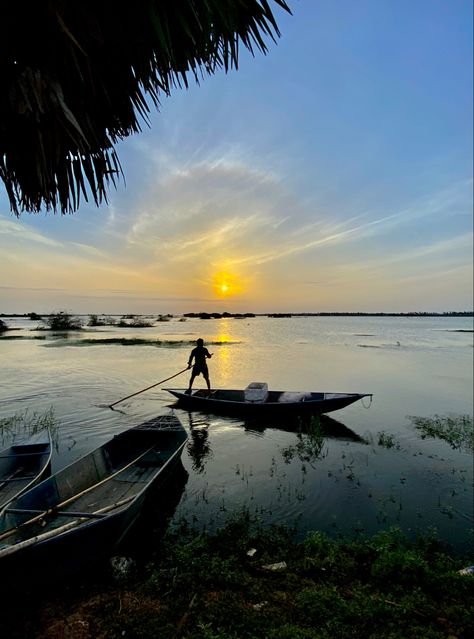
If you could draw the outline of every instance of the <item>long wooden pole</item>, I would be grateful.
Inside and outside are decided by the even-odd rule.
[[[183,373],[188,370],[189,370],[189,367],[186,367],[186,368],[175,374],[150,386],[134,393],[119,400],[109,405],[108,407],[111,408],[121,402],[132,397],[144,392],[173,378]]]
[[[84,517],[41,534],[0,550],[0,557],[5,556],[29,546],[63,533],[77,526],[88,518]],[[98,510],[91,514],[97,517],[100,517],[100,515],[119,507],[133,500],[137,495],[133,495],[118,502]]]

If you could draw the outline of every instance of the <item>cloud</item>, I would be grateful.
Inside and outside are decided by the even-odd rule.
[[[108,257],[104,251],[97,248],[93,246],[77,242],[69,242],[68,245],[70,246],[77,247],[81,251],[87,254],[94,256],[103,258]]]
[[[161,179],[151,186],[140,203],[126,237],[131,253],[138,249],[142,262],[152,264],[158,259],[164,266],[192,264],[196,270],[205,262],[211,267],[233,269],[246,269],[266,266],[300,254],[313,255],[320,249],[339,246],[355,245],[370,238],[386,236],[389,244],[396,240],[396,235],[423,218],[453,215],[465,206],[468,199],[469,181],[459,182],[448,188],[420,199],[397,211],[377,214],[368,210],[356,211],[347,219],[338,210],[323,214],[316,203],[311,206],[305,203],[303,198],[291,192],[283,180],[273,173],[255,169],[250,165],[232,162],[226,156],[192,166],[188,160],[181,168],[176,160],[172,161],[168,172],[161,167]]]
[[[35,230],[30,227],[21,220],[7,220],[1,217],[0,218],[0,236],[3,236],[8,242],[17,241],[24,243],[32,242],[41,244],[52,247],[61,247],[62,243],[56,240],[54,240]]]

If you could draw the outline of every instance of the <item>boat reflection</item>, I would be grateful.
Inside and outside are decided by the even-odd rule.
[[[186,411],[187,418],[189,424],[191,441],[187,443],[187,449],[193,460],[193,469],[202,472],[203,459],[213,455],[208,439],[210,426],[218,421],[220,425],[224,423],[231,425],[243,426],[245,430],[254,434],[262,434],[268,429],[274,429],[297,433],[307,434],[314,431],[315,426],[321,431],[324,437],[362,443],[366,440],[343,423],[325,414],[317,416],[298,416],[283,419],[273,418],[260,419],[254,418],[243,420],[237,417],[208,415],[207,413]]]
[[[316,425],[325,438],[333,438],[345,441],[357,442],[361,443],[366,441],[351,429],[341,422],[324,414],[319,416],[301,416],[290,419],[284,419],[280,420],[274,419],[265,421],[253,419],[244,421],[243,424],[246,430],[256,433],[262,433],[267,429],[275,429],[304,434],[312,434]]]

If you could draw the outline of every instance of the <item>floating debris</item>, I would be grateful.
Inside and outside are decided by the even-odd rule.
[[[285,570],[287,567],[287,563],[284,561],[280,561],[282,562],[277,562],[272,564],[268,564],[261,567],[265,570],[277,572]]]
[[[130,558],[122,556],[113,556],[110,560],[110,565],[112,569],[112,574],[114,579],[118,581],[123,580],[129,577],[135,568],[135,561]]]

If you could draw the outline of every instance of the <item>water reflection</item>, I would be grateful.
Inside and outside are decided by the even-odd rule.
[[[251,419],[243,421],[235,417],[220,417],[221,432],[223,425],[236,426],[242,426],[244,431],[255,435],[262,436],[266,430],[278,430],[295,433],[296,437],[295,444],[292,444],[281,450],[283,457],[287,463],[296,456],[302,461],[315,461],[324,455],[324,443],[327,438],[348,442],[366,443],[366,440],[340,421],[326,415],[318,416],[298,416],[293,419],[264,421],[255,419]],[[199,474],[204,474],[207,462],[213,459],[214,455],[209,439],[209,430],[213,420],[207,414],[187,412],[187,418],[189,423],[190,437],[186,449],[192,461],[192,469]]]
[[[211,364],[215,364],[216,374],[218,376],[220,385],[227,385],[232,378],[231,351],[231,347],[225,345],[227,343],[231,343],[236,340],[230,335],[229,328],[229,319],[225,318],[218,320],[218,332],[217,341],[221,343],[221,347],[219,349],[218,358],[211,360]],[[211,381],[212,379],[212,372],[211,374]]]
[[[358,442],[360,443],[365,441],[364,439],[343,423],[327,415],[322,415],[317,417],[311,416],[299,416],[292,419],[276,420],[265,421],[253,419],[247,420],[243,423],[246,430],[257,433],[262,433],[267,429],[276,429],[299,434],[310,434],[314,431],[315,423],[317,423],[323,436],[329,438],[335,438],[346,441]]]
[[[207,460],[212,459],[213,453],[210,445],[208,439],[209,434],[208,431],[210,425],[209,422],[204,420],[193,417],[192,413],[188,413],[189,424],[190,428],[190,438],[187,445],[187,451],[192,460],[192,467],[195,472],[199,473],[203,473]]]

